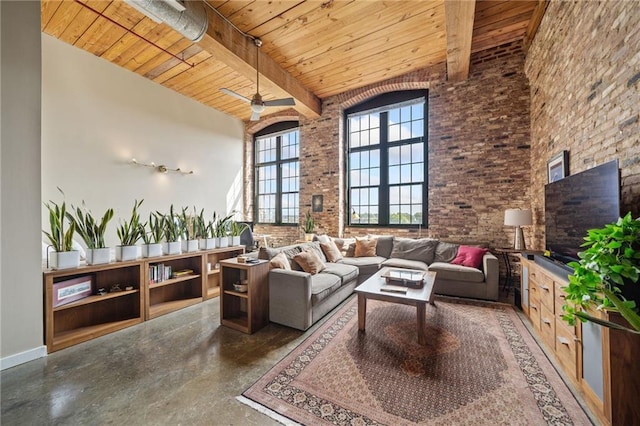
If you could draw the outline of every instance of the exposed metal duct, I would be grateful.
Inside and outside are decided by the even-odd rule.
[[[208,21],[207,12],[202,1],[191,1],[187,0],[183,1],[173,0],[125,0],[125,2],[150,18],[157,22],[164,22],[187,38],[193,41],[198,41],[202,39],[208,27]]]

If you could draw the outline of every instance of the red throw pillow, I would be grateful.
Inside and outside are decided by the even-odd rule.
[[[483,257],[488,251],[487,249],[469,246],[461,245],[460,244],[456,258],[450,263],[474,268],[479,269],[482,263]]]

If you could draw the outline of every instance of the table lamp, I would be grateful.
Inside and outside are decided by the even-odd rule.
[[[505,212],[504,225],[509,226],[515,226],[514,250],[526,250],[525,241],[521,227],[524,226],[532,225],[532,214],[531,210],[515,209],[507,209]]]

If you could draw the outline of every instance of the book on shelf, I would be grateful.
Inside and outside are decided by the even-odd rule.
[[[172,277],[172,269],[171,265],[158,264],[154,264],[149,266],[149,281],[151,284],[158,283],[162,282]]]
[[[179,277],[193,274],[193,270],[189,269],[185,269],[181,270],[173,271],[172,278],[177,278]]]

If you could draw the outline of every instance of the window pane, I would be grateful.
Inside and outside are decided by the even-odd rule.
[[[380,151],[378,150],[374,150],[370,151],[370,166],[373,167],[379,167],[380,165]]]
[[[395,165],[400,164],[400,147],[393,147],[389,148],[389,165]]]
[[[389,167],[389,184],[395,184],[400,183],[400,167],[398,166],[391,166],[393,167]]]
[[[424,154],[423,150],[424,148],[424,144],[422,143],[415,143],[411,145],[411,151],[412,149],[411,157],[413,162],[422,162],[424,159]]]
[[[390,125],[389,128],[388,133],[389,131],[388,137],[391,142],[400,140],[400,126],[397,124],[393,125]]]

